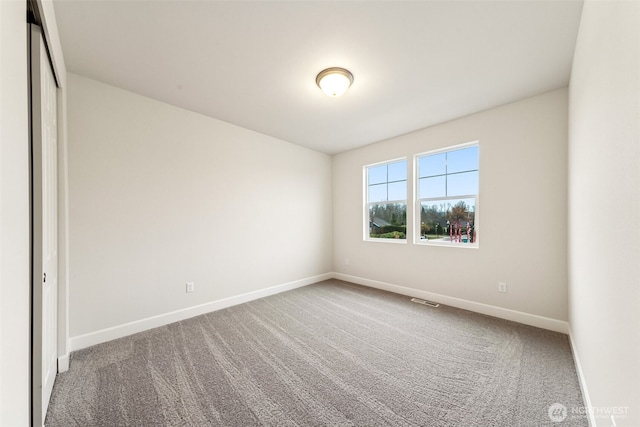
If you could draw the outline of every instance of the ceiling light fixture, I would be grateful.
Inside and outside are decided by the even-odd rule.
[[[316,78],[316,83],[321,90],[328,96],[333,97],[338,97],[344,94],[353,82],[354,78],[351,72],[343,68],[337,67],[332,67],[321,71]]]

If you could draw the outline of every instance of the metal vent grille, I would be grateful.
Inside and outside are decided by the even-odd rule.
[[[440,304],[438,303],[426,300],[424,300],[417,298],[412,298],[411,301],[417,303],[425,305],[436,308],[439,307]]]

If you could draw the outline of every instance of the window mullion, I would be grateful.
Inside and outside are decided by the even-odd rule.
[[[445,196],[448,196],[448,153],[445,153]]]

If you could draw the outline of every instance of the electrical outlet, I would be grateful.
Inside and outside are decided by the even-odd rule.
[[[507,284],[504,282],[499,282],[498,285],[498,292],[505,293],[507,293]]]
[[[345,258],[344,264],[346,265],[344,266],[350,266],[350,260],[349,258]]]
[[[193,282],[187,282],[186,285],[186,292],[189,293],[194,292],[195,288],[195,283]]]

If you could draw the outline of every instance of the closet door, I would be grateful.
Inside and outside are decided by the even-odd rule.
[[[31,80],[32,208],[33,267],[32,292],[33,303],[32,344],[33,413],[32,426],[43,426],[57,371],[57,304],[58,294],[57,285],[58,249],[57,214],[57,139],[56,84],[43,40],[40,27],[31,24],[30,58]]]

